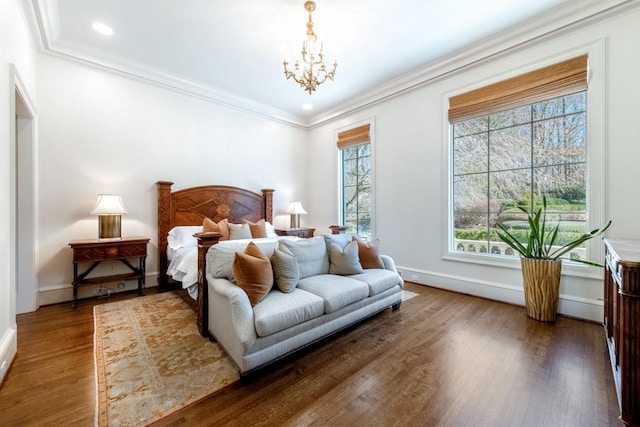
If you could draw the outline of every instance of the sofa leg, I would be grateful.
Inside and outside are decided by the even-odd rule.
[[[400,309],[401,303],[397,303],[397,304],[392,305],[392,311],[398,311]]]

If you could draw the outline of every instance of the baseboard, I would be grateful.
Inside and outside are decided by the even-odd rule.
[[[116,282],[93,285],[83,286],[78,288],[78,299],[101,297],[120,292],[137,290],[137,281],[128,281],[123,284]],[[73,287],[71,283],[44,287],[39,289],[39,302],[40,306],[69,302],[73,300]],[[147,275],[145,280],[146,288],[156,287],[158,285],[157,274]]]
[[[524,306],[524,292],[522,288],[501,283],[477,280],[466,277],[431,272],[401,267],[397,267],[405,280],[424,285],[509,303]],[[601,300],[584,298],[560,294],[558,306],[558,313],[567,316],[601,323],[604,315],[603,303]]]
[[[17,334],[15,328],[10,327],[3,335],[0,341],[0,386],[2,385],[10,367],[17,353]]]

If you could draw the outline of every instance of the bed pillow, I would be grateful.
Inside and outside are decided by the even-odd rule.
[[[282,292],[287,293],[293,292],[296,287],[299,280],[299,274],[297,260],[294,254],[280,242],[279,247],[274,252],[270,259],[272,264],[275,282],[275,284]]]
[[[230,234],[229,236],[229,240],[250,239],[252,238],[251,231],[248,224],[238,224],[228,223],[229,230]]]
[[[197,239],[192,234],[203,232],[203,226],[177,226],[170,230],[167,236],[167,241],[169,248],[176,250],[181,248],[196,247],[197,245]]]
[[[229,240],[230,236],[228,224],[228,220],[226,218],[222,220],[217,223],[210,219],[205,217],[203,221],[203,232],[214,232],[222,234],[222,238],[219,240]]]
[[[268,237],[266,229],[266,223],[264,219],[262,219],[255,223],[253,223],[245,219],[242,224],[248,224],[251,234],[251,238],[264,238]]]
[[[268,237],[278,237],[277,233],[275,232],[275,228],[270,222],[266,222],[265,225],[267,236]]]
[[[364,269],[384,269],[384,265],[380,256],[379,243],[379,239],[374,240],[366,242],[359,240],[355,237],[352,239],[357,242],[360,262]]]
[[[248,295],[251,305],[254,306],[260,302],[271,290],[274,281],[273,272],[269,258],[265,256],[258,246],[251,241],[243,253],[236,252],[232,267],[232,269],[237,285],[243,289]]]
[[[327,247],[330,264],[329,274],[345,275],[359,274],[364,273],[364,271],[359,259],[358,242],[356,241],[351,241],[342,248],[337,244],[332,242],[327,242]]]

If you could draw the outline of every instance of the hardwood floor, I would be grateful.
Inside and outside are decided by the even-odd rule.
[[[250,426],[259,425],[473,426],[620,426],[618,405],[602,326],[561,316],[555,324],[541,323],[527,318],[523,308],[408,283],[407,289],[420,294],[404,303],[398,313],[389,310],[270,367],[245,381],[230,386],[194,405],[176,413],[158,423],[166,426],[217,425]],[[0,425],[23,425],[90,426],[94,422],[93,304],[135,297],[135,293],[104,300],[81,301],[76,311],[67,304],[43,307],[38,312],[18,316],[18,355],[0,391]]]

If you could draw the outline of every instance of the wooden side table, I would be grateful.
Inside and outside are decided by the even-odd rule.
[[[79,240],[70,241],[69,245],[73,252],[73,298],[72,307],[77,308],[77,290],[79,286],[117,281],[138,280],[138,295],[145,295],[145,269],[147,253],[147,245],[150,239],[146,237],[131,237],[126,238]],[[103,261],[120,261],[129,268],[132,272],[96,277],[86,277]],[[78,274],[78,267],[79,263],[92,263],[84,273]],[[129,262],[129,258],[138,258],[137,267]]]
[[[314,236],[315,228],[287,228],[285,229],[275,229],[276,234],[280,236],[296,236],[302,238],[309,238]]]

